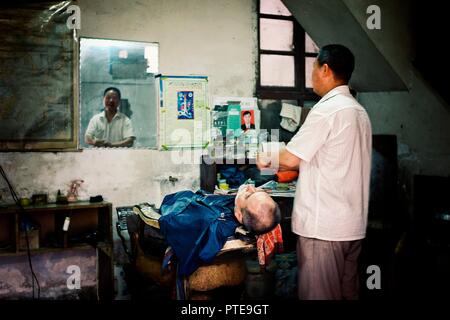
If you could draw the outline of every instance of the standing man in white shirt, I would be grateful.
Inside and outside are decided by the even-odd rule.
[[[299,174],[292,216],[292,231],[298,235],[297,252],[299,270],[298,285],[299,299],[358,299],[359,285],[357,262],[361,249],[362,239],[365,238],[368,214],[369,189],[371,164],[372,134],[370,120],[365,110],[350,94],[348,83],[354,68],[354,57],[349,49],[341,45],[328,45],[321,48],[314,64],[312,74],[313,91],[322,98],[311,110],[299,131],[281,152],[274,154],[261,154],[257,159],[258,168],[276,168],[280,170],[298,170]]]
[[[88,144],[99,147],[130,147],[134,144],[135,137],[131,121],[126,115],[117,110],[120,106],[121,96],[120,90],[114,87],[109,87],[104,90],[104,95],[103,99],[104,111],[92,117],[88,125],[85,135],[85,142]]]

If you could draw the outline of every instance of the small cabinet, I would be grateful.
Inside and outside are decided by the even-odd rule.
[[[41,286],[41,298],[56,299],[62,298],[112,300],[114,288],[113,277],[112,205],[107,202],[96,203],[82,202],[77,202],[65,205],[49,204],[38,206],[26,206],[23,211],[15,205],[0,208],[0,286],[8,289],[0,297],[4,299],[25,299],[30,298],[31,275],[28,264],[26,245],[24,245],[24,234],[21,230],[25,223],[29,226],[34,226],[34,231],[28,232],[28,238],[30,245],[30,255],[32,264]],[[70,270],[78,270],[81,282],[80,288],[71,288],[67,281],[72,274]],[[12,281],[11,276],[16,274],[24,281]]]

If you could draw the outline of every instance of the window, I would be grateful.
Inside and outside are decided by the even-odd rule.
[[[259,65],[258,72],[256,94],[260,99],[286,99],[297,100],[301,103],[306,100],[318,100],[318,96],[313,93],[312,89],[311,76],[312,66],[319,49],[317,46],[280,0],[258,0],[258,15]]]

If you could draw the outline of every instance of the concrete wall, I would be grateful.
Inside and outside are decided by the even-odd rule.
[[[183,1],[171,0],[160,1],[156,0],[122,1],[81,0],[81,36],[152,42],[158,42],[160,46],[159,69],[162,74],[177,75],[197,74],[209,76],[210,96],[252,96],[255,84],[256,36],[255,4],[253,0],[232,0],[220,1],[198,0]],[[173,164],[172,157],[177,157],[177,152],[163,152],[152,150],[123,150],[85,150],[78,152],[0,153],[0,162],[20,196],[30,196],[36,192],[49,192],[50,200],[54,200],[58,189],[66,190],[70,180],[77,178],[84,179],[85,183],[81,195],[85,197],[101,194],[115,206],[131,205],[145,201],[159,204],[162,199],[162,195],[182,189],[197,189],[199,185],[199,164]],[[5,202],[11,200],[6,184],[0,181],[0,192]],[[170,175],[179,179],[173,184],[167,180]],[[193,155],[193,160],[199,160],[200,153]]]
[[[406,0],[393,1],[383,0],[343,0],[377,48],[407,85],[408,91],[394,92],[362,93],[358,95],[359,100],[366,108],[372,121],[374,134],[397,134],[399,145],[399,166],[402,182],[410,193],[412,178],[414,174],[441,175],[446,176],[450,175],[450,113],[448,107],[445,103],[421,77],[412,65],[414,50],[413,46],[411,12],[410,1]],[[370,30],[366,28],[366,8],[373,3],[381,8],[381,30]]]

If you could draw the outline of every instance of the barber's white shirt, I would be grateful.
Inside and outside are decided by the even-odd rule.
[[[127,138],[135,136],[133,130],[132,124],[130,119],[125,115],[119,112],[117,112],[109,124],[104,111],[92,117],[90,121],[87,129],[85,133],[93,138],[104,140],[111,143],[121,141]]]
[[[361,239],[365,237],[367,222],[371,161],[372,135],[370,120],[365,110],[351,95],[348,86],[339,86],[329,92],[313,107],[299,131],[286,146],[287,150],[301,159],[299,173],[292,217],[292,231],[301,236],[331,241],[348,241]]]

